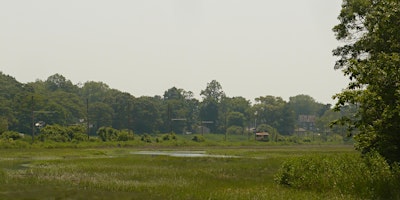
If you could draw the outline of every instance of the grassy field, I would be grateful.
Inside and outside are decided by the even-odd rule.
[[[0,199],[352,199],[356,197],[336,193],[329,191],[322,191],[294,189],[279,185],[274,182],[274,176],[284,161],[291,158],[313,154],[324,155],[358,155],[351,145],[334,145],[246,146],[164,146],[148,145],[150,146],[115,148],[63,148],[50,149],[40,148],[8,149],[0,149]],[[197,153],[195,157],[183,156],[179,153]],[[166,155],[169,153],[178,153],[174,156]]]

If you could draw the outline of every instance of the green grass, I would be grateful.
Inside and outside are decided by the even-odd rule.
[[[358,155],[344,153],[346,154],[312,154],[290,159],[284,162],[278,172],[275,176],[275,180],[282,185],[286,185],[292,188],[322,192],[327,190],[331,190],[338,194],[350,194],[361,199],[400,199],[400,172],[397,164],[393,164],[392,167],[386,162],[384,158],[377,153],[371,153],[367,154],[362,157]]]
[[[329,190],[319,191],[304,189],[299,189],[282,186],[274,182],[274,177],[284,161],[293,158],[315,154],[326,155],[357,154],[351,146],[337,145],[247,146],[190,146],[174,146],[146,146],[131,148],[68,148],[46,149],[42,148],[20,149],[0,149],[0,199],[162,199],[351,199],[355,196],[334,193]],[[199,150],[205,151],[209,154],[239,156],[234,158],[200,157],[178,157],[146,155],[137,155],[133,153],[142,150],[174,151]]]

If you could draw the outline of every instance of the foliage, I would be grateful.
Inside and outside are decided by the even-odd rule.
[[[165,91],[162,105],[163,107],[161,112],[164,123],[163,122],[164,127],[159,131],[172,132],[183,132],[187,131],[192,132],[197,120],[197,108],[198,102],[193,97],[193,93],[189,91],[189,92],[179,88],[173,87]]]
[[[228,128],[226,132],[226,134],[231,135],[242,135],[244,132],[243,128],[240,126],[236,126],[235,125],[228,127]]]
[[[156,99],[157,98],[145,97],[141,97],[135,99],[133,107],[133,124],[135,128],[135,132],[140,133],[138,134],[145,133],[153,133],[158,129],[162,122],[161,119],[161,109],[160,111],[161,105],[160,100]]]
[[[396,199],[400,197],[398,190],[400,183],[400,179],[398,179],[400,174],[398,170],[391,170],[389,164],[378,153],[372,152],[361,158],[357,155],[350,155],[346,154],[340,155],[335,154],[331,155],[311,155],[294,158],[284,162],[274,179],[279,184],[288,186],[293,188],[322,191],[332,191],[339,194],[348,194],[356,196],[362,199]],[[397,169],[397,164],[393,167]]]
[[[264,96],[256,98],[256,104],[252,107],[252,112],[255,117],[255,121],[259,124],[268,124],[273,127],[277,129],[286,135],[288,135],[292,133],[294,129],[296,116],[294,111],[290,104],[286,102],[280,97],[276,97],[268,95],[269,96]]]
[[[236,126],[243,127],[244,125],[245,118],[244,114],[243,114],[239,112],[229,112],[227,116],[227,125],[228,127],[232,126]]]
[[[141,137],[141,141],[148,143],[152,143],[152,139],[150,135],[148,134],[143,134]]]
[[[3,117],[0,117],[0,134],[8,130],[8,122],[7,118]]]
[[[321,116],[325,111],[330,109],[330,104],[326,105],[316,102],[316,100],[310,96],[308,95],[300,94],[302,95],[298,95],[291,97],[290,96],[289,103],[295,113],[296,116],[303,115],[312,115]]]
[[[134,133],[128,130],[122,130],[118,132],[117,136],[116,141],[125,141],[134,140]]]
[[[206,89],[201,91],[200,95],[206,100],[209,101],[217,102],[218,103],[226,96],[224,90],[223,92],[221,84],[218,81],[214,80],[213,80],[209,83],[207,83],[207,85]]]
[[[205,142],[205,138],[203,136],[199,135],[195,135],[192,139],[192,141],[199,142]]]
[[[397,136],[400,131],[400,106],[400,78],[399,74],[400,66],[400,28],[399,24],[400,20],[400,2],[395,0],[385,1],[359,0],[344,0],[339,17],[340,23],[333,28],[337,38],[347,43],[333,51],[334,55],[339,57],[334,68],[343,70],[344,75],[349,77],[350,81],[347,89],[335,96],[338,101],[335,107],[337,111],[347,105],[352,104],[358,106],[358,111],[354,117],[341,118],[343,123],[347,123],[350,131],[356,130],[359,131],[355,138],[357,142],[356,147],[364,153],[370,152],[376,150],[390,162],[400,161],[400,137]]]
[[[134,134],[128,130],[122,130],[120,131],[115,129],[111,127],[102,127],[98,129],[97,134],[99,136],[100,140],[104,142],[109,141],[123,141],[134,140]]]
[[[9,140],[7,139],[17,140],[22,138],[23,137],[22,134],[19,133],[14,131],[5,131],[7,132],[2,132],[4,133],[0,134],[0,138],[6,139]]]
[[[299,146],[279,146],[267,148],[248,147],[238,148],[202,146],[199,150],[204,152],[211,157],[179,157],[140,155],[134,153],[140,151],[148,152],[152,150],[146,147],[122,148],[58,148],[49,150],[41,148],[23,149],[0,149],[0,154],[2,158],[0,162],[0,199],[151,199],[191,199],[195,200],[206,199],[273,199],[358,199],[350,196],[329,191],[317,192],[306,190],[293,189],[276,185],[273,181],[273,176],[283,161],[288,158],[295,157],[313,152],[319,154],[347,152],[353,152],[351,147],[337,147],[325,146],[318,148]],[[168,151],[189,152],[187,147],[168,148]],[[158,151],[165,150],[164,146],[153,150]],[[150,144],[151,148],[156,144]],[[221,155],[226,157],[217,157]]]
[[[69,142],[73,140],[78,141],[82,141],[87,140],[87,136],[85,133],[85,127],[81,126],[74,126],[66,127],[59,125],[55,124],[57,125],[48,125],[41,129],[38,138],[40,141],[44,141],[48,140],[56,142]]]
[[[170,134],[165,134],[162,136],[162,140],[164,141],[177,140],[177,137],[175,133],[168,133]]]
[[[2,94],[0,98],[0,133],[9,130],[26,134],[34,132],[39,133],[39,128],[32,129],[32,124],[42,120],[48,125],[54,125],[58,124],[66,127],[73,125],[89,127],[89,136],[95,136],[99,127],[111,127],[118,130],[131,130],[139,134],[148,133],[152,134],[173,132],[180,133],[190,132],[195,133],[199,126],[206,126],[212,133],[225,133],[229,127],[233,125],[254,128],[254,124],[267,123],[284,135],[289,135],[293,133],[296,122],[295,112],[288,102],[283,101],[281,97],[263,96],[258,99],[256,104],[252,105],[250,101],[242,97],[227,97],[224,92],[220,83],[215,80],[211,81],[201,93],[202,101],[195,99],[193,93],[180,88],[173,87],[165,91],[163,96],[149,96],[135,97],[128,93],[113,89],[103,82],[88,81],[83,84],[74,84],[65,77],[57,73],[44,80],[38,80],[26,84],[20,83],[13,77],[0,73],[0,90]],[[51,134],[52,140],[63,141],[72,141],[67,134]],[[126,139],[126,134],[121,136],[121,140]],[[41,139],[47,140],[42,134]],[[310,106],[303,103],[301,106]],[[258,111],[258,116],[253,114]],[[87,135],[87,130],[83,131]]]

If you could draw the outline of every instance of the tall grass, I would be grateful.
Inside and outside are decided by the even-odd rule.
[[[195,158],[142,155],[132,154],[142,148],[106,148],[84,149],[67,148],[61,149],[0,149],[0,154],[4,156],[0,160],[0,167],[5,173],[4,179],[7,183],[0,183],[0,199],[120,199],[330,199],[353,198],[347,194],[339,195],[327,190],[316,191],[284,187],[274,183],[274,176],[285,159],[312,153],[318,154],[329,155],[341,152],[348,152],[352,149],[346,146],[336,147],[310,147],[296,146],[284,147],[280,146],[267,148],[257,146],[253,147],[201,147],[205,151],[213,154],[238,155],[234,158],[200,157]],[[187,146],[178,148],[186,150]]]
[[[288,186],[292,188],[311,190],[319,192],[330,190],[342,195],[352,195],[358,198],[365,199],[400,199],[400,175],[398,165],[395,165],[391,168],[382,156],[376,153],[372,153],[362,158],[355,154],[327,154],[323,155],[319,154],[294,157],[283,163],[275,177],[275,181],[282,185]]]

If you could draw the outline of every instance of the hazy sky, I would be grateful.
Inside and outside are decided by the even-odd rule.
[[[38,79],[45,80],[48,76],[58,73],[75,83],[90,81],[101,81],[113,88],[139,96],[146,95],[151,96],[160,95],[173,86],[194,92],[198,99],[200,91],[212,80],[219,81],[228,97],[241,96],[251,100],[256,97],[268,95],[279,96],[287,100],[292,96],[300,94],[308,94],[323,103],[333,103],[331,96],[345,87],[348,81],[340,72],[333,69],[335,59],[330,52],[339,45],[331,29],[336,24],[341,4],[341,0],[291,0],[283,1],[261,0],[66,0],[12,0],[0,2],[0,71],[14,77],[22,83],[32,82]]]

